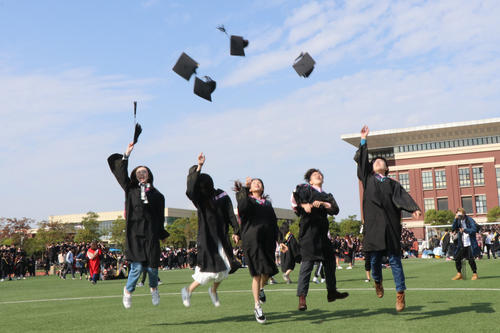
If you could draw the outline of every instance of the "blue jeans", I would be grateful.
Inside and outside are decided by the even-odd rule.
[[[401,261],[401,255],[387,254],[391,268],[393,276],[394,281],[396,286],[396,291],[400,292],[406,290],[405,278]],[[382,257],[385,253],[385,251],[370,251],[371,263],[372,277],[375,282],[382,282]]]
[[[135,290],[136,285],[143,271],[147,270],[148,275],[149,279],[149,284],[150,288],[157,288],[158,284],[158,268],[145,267],[141,262],[130,262],[130,269],[126,286],[127,291],[131,293]]]

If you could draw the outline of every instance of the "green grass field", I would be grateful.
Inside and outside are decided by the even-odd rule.
[[[406,297],[407,309],[401,313],[395,312],[395,292],[390,269],[384,270],[386,292],[384,298],[378,299],[371,284],[364,283],[364,268],[361,262],[352,270],[337,270],[338,288],[349,291],[350,296],[345,300],[328,303],[324,284],[312,284],[308,299],[308,310],[304,312],[297,311],[298,300],[295,293],[298,268],[292,273],[293,285],[283,284],[281,276],[277,276],[279,284],[266,287],[267,303],[262,305],[268,321],[263,326],[255,321],[253,313],[253,301],[250,290],[251,279],[246,269],[241,269],[222,283],[219,294],[221,305],[218,309],[211,304],[206,287],[202,286],[193,294],[191,308],[185,308],[181,303],[180,289],[191,282],[191,270],[162,271],[160,275],[164,284],[160,286],[161,304],[157,307],[152,306],[148,287],[139,287],[134,294],[132,308],[126,311],[121,304],[121,295],[125,280],[101,281],[94,286],[86,281],[70,280],[64,281],[52,276],[0,283],[0,332],[60,331],[107,332],[265,332],[319,332],[354,332],[500,332],[500,260],[478,260],[479,281],[451,281],[451,277],[455,274],[454,263],[441,260],[411,259],[403,261],[408,289]]]

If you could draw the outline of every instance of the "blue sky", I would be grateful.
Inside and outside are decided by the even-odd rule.
[[[500,3],[496,1],[285,1],[278,0],[244,2],[226,1],[12,1],[5,0],[0,3],[0,112],[2,118],[0,134],[0,180],[2,203],[0,216],[45,219],[50,215],[123,209],[123,194],[107,168],[106,157],[113,152],[123,152],[132,135],[132,101],[138,100],[138,119],[145,129],[131,157],[131,165],[149,165],[155,175],[155,184],[166,196],[167,207],[192,208],[184,193],[186,172],[201,150],[207,154],[206,171],[214,177],[217,186],[229,191],[233,180],[249,176],[262,178],[275,206],[288,208],[291,191],[309,167],[319,167],[325,174],[325,189],[333,193],[340,205],[339,219],[359,212],[358,190],[353,159],[354,148],[339,139],[341,134],[357,132],[364,123],[376,130],[497,117],[500,103]],[[183,50],[199,62],[199,75],[208,75],[218,82],[211,104],[192,94],[193,81],[187,82],[171,71],[172,66]],[[230,33],[245,36],[251,42],[244,57],[230,57],[228,39],[214,27],[223,23]],[[317,62],[316,69],[308,79],[298,77],[291,66],[295,57],[307,50]]]

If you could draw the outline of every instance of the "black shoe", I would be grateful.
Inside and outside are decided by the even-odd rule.
[[[334,291],[328,291],[327,298],[328,302],[332,302],[338,299],[344,299],[350,295],[346,292],[343,292],[341,293],[336,290]]]
[[[264,292],[264,289],[260,289],[259,294],[259,300],[261,303],[265,303],[266,301],[266,296]]]

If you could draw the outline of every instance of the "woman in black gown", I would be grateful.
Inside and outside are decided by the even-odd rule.
[[[252,284],[252,290],[255,303],[255,307],[254,311],[257,322],[264,323],[266,319],[262,311],[261,304],[267,300],[263,288],[269,277],[278,273],[277,267],[275,263],[275,251],[279,233],[276,216],[271,203],[264,194],[264,185],[262,180],[247,178],[244,187],[239,181],[235,182],[236,197],[238,205],[238,213],[241,220],[241,232],[242,246],[251,276],[253,277]]]

